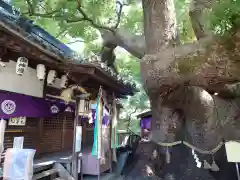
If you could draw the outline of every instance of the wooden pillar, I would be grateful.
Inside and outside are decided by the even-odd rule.
[[[85,145],[86,144],[87,132],[87,123],[86,122],[82,122],[82,144]]]
[[[75,180],[79,179],[78,178],[78,153],[76,153],[76,130],[78,123],[79,107],[80,98],[78,97],[77,96],[75,110],[74,125],[74,129],[73,142],[72,157],[72,175],[74,179]]]
[[[66,123],[67,119],[66,115],[63,116],[63,121],[62,134],[62,149],[65,149],[65,140],[66,134],[65,136],[66,132],[66,125],[67,121]]]
[[[113,107],[112,105],[111,107],[110,114],[111,112],[110,116],[111,120],[110,118],[110,123],[109,127],[110,125],[109,130],[109,148],[110,152],[109,150],[110,155],[109,153],[110,168],[110,172],[112,172],[112,161],[113,163],[112,158],[112,151],[113,153],[111,145],[112,143],[112,123],[114,110],[113,112]],[[112,97],[112,104],[113,106],[113,98],[115,97]]]
[[[40,151],[37,153],[41,154],[42,147],[41,146],[43,139],[43,130],[44,118],[40,118],[38,124],[39,134],[38,138],[37,149]]]

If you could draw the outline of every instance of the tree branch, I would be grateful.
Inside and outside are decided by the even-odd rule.
[[[107,31],[103,31],[105,30],[100,31],[104,42],[104,44],[109,44],[113,46],[119,46],[123,48],[131,54],[136,57],[140,59],[144,56],[146,49],[145,43],[145,39],[143,35],[134,35],[123,29],[117,29],[115,33],[114,33]]]
[[[86,43],[86,41],[82,40],[77,40],[69,42],[66,44],[71,44],[79,42]]]
[[[124,30],[118,29],[114,29],[119,26],[120,20],[120,15],[118,16],[118,20],[116,24],[113,28],[96,24],[86,13],[81,6],[81,4],[80,0],[76,0],[77,4],[77,10],[81,13],[82,17],[75,17],[67,18],[66,21],[68,23],[78,23],[82,21],[86,21],[90,22],[91,26],[100,30],[103,39],[105,44],[112,45],[110,46],[114,48],[118,46],[119,46],[123,48],[131,54],[136,57],[140,59],[144,56],[146,47],[145,44],[145,40],[144,36],[138,35],[134,35]],[[66,16],[58,14],[55,14],[61,11],[60,9],[54,10],[50,12],[43,13],[39,13],[35,12],[31,3],[30,0],[27,0],[28,6],[28,10],[27,14],[31,16],[39,16],[45,18],[51,18],[55,17],[60,18],[66,18]],[[58,33],[56,37],[57,39],[63,33],[68,30],[65,29],[64,30]]]
[[[58,33],[55,38],[58,39],[61,35],[62,37],[62,33],[63,34],[68,30],[68,26],[67,28],[65,28]]]
[[[133,114],[137,111],[137,107],[135,107],[134,111],[129,114],[128,118],[128,122],[127,129],[129,130],[131,122],[132,118],[131,120],[132,114]]]
[[[81,14],[84,17],[79,18],[79,17],[70,18],[66,19],[66,22],[70,23],[74,23],[82,21],[86,21],[90,22],[91,26],[92,26],[97,29],[104,29],[112,32],[113,33],[115,32],[114,29],[113,29],[109,27],[96,24],[92,19],[88,17],[88,16],[84,11],[81,6],[81,4],[80,0],[76,0],[77,2],[77,9]],[[27,0],[28,8],[28,13],[22,13],[24,14],[28,14],[30,16],[37,16],[45,18],[51,18],[55,17],[60,18],[67,18],[63,15],[58,15],[55,13],[62,11],[59,9],[57,9],[53,11],[44,13],[36,13],[30,1],[31,0]]]
[[[82,19],[91,23],[91,25],[97,29],[103,29],[113,32],[111,33],[115,33],[115,31],[111,28],[109,27],[96,24],[92,19],[88,17],[88,16],[84,11],[81,6],[81,4],[80,0],[76,0],[77,2],[77,10],[81,13],[83,17]]]
[[[218,96],[225,98],[239,98],[240,96],[240,82],[236,82],[238,83],[228,84],[226,84],[222,89],[218,89],[217,94],[218,92]]]
[[[175,47],[176,48],[169,48],[156,54],[150,55],[145,55],[141,63],[142,80],[148,92],[157,92],[163,96],[168,95],[168,93],[181,86],[198,86],[207,89],[214,89],[215,86],[219,87],[235,82],[240,82],[240,75],[238,70],[239,66],[237,59],[240,59],[240,55],[238,49],[240,49],[240,29],[239,31],[231,35],[228,39],[219,37],[209,38],[203,38],[196,42]]]
[[[122,12],[124,4],[123,4],[118,1],[116,2],[116,6],[119,5],[119,11],[117,13],[117,21],[114,27],[114,29],[117,29],[120,23],[121,19]]]
[[[189,14],[191,21],[192,27],[195,33],[195,35],[198,40],[205,37],[210,35],[210,34],[204,26],[204,22],[203,15],[204,10],[211,7],[213,3],[214,0],[192,0],[192,5],[191,3]]]

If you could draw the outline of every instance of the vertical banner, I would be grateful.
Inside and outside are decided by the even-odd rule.
[[[100,87],[97,101],[96,114],[96,118],[94,128],[94,142],[92,150],[92,155],[94,155],[98,157],[99,160],[101,156],[101,149],[102,141],[101,143],[102,135],[101,137],[102,132],[101,134],[102,124],[102,111],[103,113],[102,106],[102,88]]]
[[[76,129],[76,139],[75,144],[76,142],[75,147],[75,152],[81,152],[81,148],[82,138],[82,126],[77,126]]]
[[[117,113],[117,109],[116,105],[117,107],[115,96],[113,93],[113,112],[112,127],[111,132],[112,130],[111,144],[111,148],[113,149],[112,153],[113,161],[117,162],[116,151],[116,149],[118,145],[117,130],[117,117],[118,111]]]
[[[4,138],[6,126],[6,120],[2,119],[0,121],[0,156],[4,150]]]
[[[97,133],[98,131],[97,135],[98,141],[97,139],[98,144],[97,149],[98,155],[98,159],[100,159],[102,154],[102,117],[103,107],[102,96],[102,92],[100,89],[100,99],[98,113],[97,122],[98,120],[98,128]]]

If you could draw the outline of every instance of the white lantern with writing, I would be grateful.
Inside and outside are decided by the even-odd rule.
[[[41,64],[38,64],[36,68],[37,72],[37,78],[41,81],[45,79],[46,74],[46,70],[45,65]]]
[[[28,59],[24,57],[20,57],[17,59],[16,68],[16,74],[20,75],[21,77],[24,73],[24,72],[28,66]]]
[[[49,85],[53,85],[54,81],[55,82],[57,75],[56,71],[55,70],[51,70],[48,72],[47,81],[48,86]]]
[[[88,116],[89,112],[90,101],[88,99],[82,98],[81,98],[79,102],[79,115],[84,116]]]
[[[61,76],[60,85],[61,88],[66,88],[68,83],[68,80],[67,75],[63,75]]]

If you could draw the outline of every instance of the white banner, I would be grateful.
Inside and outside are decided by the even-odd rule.
[[[82,136],[82,126],[77,126],[76,129],[76,139],[75,144],[76,142],[75,146],[75,150],[76,152],[80,152],[81,150]]]

